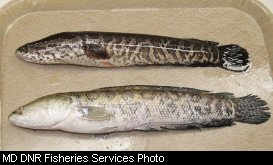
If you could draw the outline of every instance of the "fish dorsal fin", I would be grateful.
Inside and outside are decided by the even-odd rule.
[[[195,39],[185,39],[191,42],[201,43],[204,44],[213,46],[217,46],[220,44],[217,42],[210,41]]]
[[[220,93],[215,93],[215,95],[222,96],[223,97],[234,98],[234,94],[232,93],[226,92],[222,92]]]
[[[101,107],[91,106],[80,106],[78,111],[81,113],[80,119],[81,118],[87,120],[101,121],[105,120],[109,120],[113,115],[105,110],[105,109]]]
[[[181,87],[180,86],[179,91],[189,92],[196,93],[209,93],[210,91],[205,90],[201,90],[193,88]]]
[[[92,91],[113,91],[122,90],[120,91],[127,90],[160,90],[165,91],[163,90],[170,91],[177,91],[184,92],[201,93],[209,93],[210,91],[196,89],[194,88],[180,87],[162,86],[143,85],[142,85],[131,85],[127,86],[122,86],[110,87],[100,88]]]

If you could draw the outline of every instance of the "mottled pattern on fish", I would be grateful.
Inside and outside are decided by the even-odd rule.
[[[199,66],[216,66],[235,71],[245,71],[249,66],[248,54],[246,50],[236,45],[218,46],[218,43],[209,41],[205,41],[194,39],[181,39],[168,37],[147,35],[110,33],[86,32],[79,32],[77,33],[60,33],[35,42],[24,45],[17,50],[17,55],[18,57],[27,61],[42,64],[70,64],[90,66],[103,67],[141,66],[144,65],[176,65]]]
[[[248,96],[239,98],[235,98],[231,93],[211,93],[206,91],[190,88],[185,88],[161,86],[122,86],[116,87],[102,88],[87,92],[79,92],[55,94],[44,97],[20,108],[11,115],[9,119],[13,123],[18,126],[36,129],[55,129],[79,133],[89,133],[93,134],[100,133],[106,133],[120,131],[145,130],[179,129],[183,129],[196,127],[229,126],[235,121],[258,124],[266,121],[270,116],[269,112],[263,112],[268,109],[266,102],[260,99],[256,96]]]

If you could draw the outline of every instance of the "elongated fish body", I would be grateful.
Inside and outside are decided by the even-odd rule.
[[[263,123],[269,119],[271,113],[263,111],[269,109],[266,105],[267,103],[256,96],[248,96],[236,98],[230,93],[212,93],[205,91],[189,88],[184,88],[161,86],[123,86],[119,87],[111,87],[98,89],[87,92],[80,92],[55,94],[43,97],[17,109],[9,117],[9,121],[17,126],[34,129],[62,130],[66,132],[96,134],[123,131],[142,130],[147,131],[152,130],[175,129],[185,129],[195,127],[208,127],[229,126],[235,121],[256,124]]]
[[[155,65],[173,65],[196,66],[203,66],[220,67],[234,71],[244,71],[248,69],[250,65],[248,53],[244,48],[236,45],[231,45],[219,46],[219,43],[194,39],[180,39],[168,37],[147,35],[133,34],[105,33],[92,32],[67,32],[53,35],[38,41],[27,44],[17,49],[16,53],[18,57],[26,61],[41,64],[69,64],[100,67],[117,67],[132,66]]]

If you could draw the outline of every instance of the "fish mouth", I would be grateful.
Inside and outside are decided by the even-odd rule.
[[[18,125],[16,123],[18,115],[22,115],[23,113],[23,107],[19,107],[19,108],[15,110],[8,116],[8,120],[12,123],[16,125]]]
[[[23,107],[19,107],[19,108],[15,110],[9,115],[8,119],[10,123],[16,126],[23,128],[33,128],[31,127],[25,122],[26,120],[26,119],[23,115]]]
[[[16,49],[15,55],[20,59],[27,61],[28,60],[27,55],[27,54],[22,52],[22,51],[18,49],[17,51]]]
[[[19,57],[24,56],[22,55],[27,53],[27,51],[28,51],[26,46],[25,45],[20,47],[16,50],[16,55]]]

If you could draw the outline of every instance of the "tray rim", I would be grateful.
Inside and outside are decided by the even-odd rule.
[[[177,3],[186,4],[189,6],[183,6],[183,8],[231,8],[236,9],[248,15],[254,19],[262,30],[263,36],[265,42],[266,48],[270,57],[270,62],[271,71],[273,70],[273,47],[270,45],[273,45],[273,39],[269,36],[273,36],[273,13],[259,0],[174,0],[170,5]],[[63,11],[63,9],[54,8],[54,7],[49,10],[45,7],[46,8],[40,7],[48,3],[48,1],[30,0],[11,0],[0,8],[0,68],[1,66],[0,75],[0,120],[2,119],[2,96],[3,92],[2,87],[3,82],[2,77],[3,68],[2,67],[3,47],[3,43],[6,33],[12,24],[18,19],[23,16],[34,12],[45,11]],[[143,4],[142,8],[146,6],[149,7],[153,4],[157,4],[158,0],[133,0],[127,1],[117,0],[113,4],[117,3],[122,5],[120,6],[122,7],[104,3],[108,0],[82,0],[84,1],[73,2],[80,5],[65,9],[65,11],[85,10],[93,10],[95,9],[85,8],[83,10],[83,6],[89,6],[83,4],[95,3],[95,6],[99,4],[106,4],[102,10],[117,8],[136,8],[131,4],[138,4],[145,1]],[[2,150],[2,123],[0,122],[0,150]],[[155,5],[154,8],[170,8],[169,6],[165,6]],[[55,1],[50,1],[52,4],[60,2],[65,2],[65,0],[61,0],[57,2]],[[273,77],[272,71],[270,76]],[[167,3],[167,0],[162,1]],[[18,8],[23,10],[17,10]],[[140,6],[136,6],[137,8]]]

